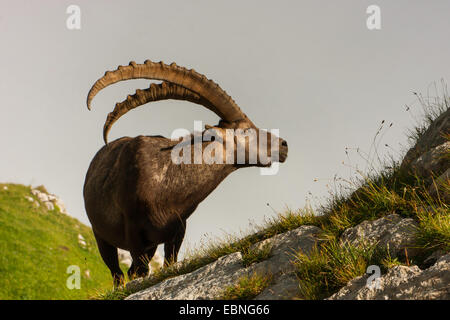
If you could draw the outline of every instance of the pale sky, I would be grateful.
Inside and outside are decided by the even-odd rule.
[[[0,2],[0,98],[0,181],[45,186],[64,200],[71,215],[88,224],[82,194],[84,178],[91,159],[103,145],[102,132],[104,120],[115,104],[137,89],[147,87],[149,82],[140,80],[119,83],[104,90],[93,100],[93,112],[86,109],[85,100],[91,85],[106,71],[133,60],[140,63],[147,59],[186,66],[206,75],[228,92],[257,126],[268,129],[276,128],[289,144],[289,156],[276,176],[261,176],[257,168],[239,170],[228,177],[198,208],[189,220],[183,249],[196,247],[205,234],[220,236],[224,231],[234,233],[247,229],[250,221],[258,223],[275,214],[266,204],[281,212],[286,206],[295,209],[304,206],[309,192],[319,199],[328,196],[327,186],[336,174],[347,177],[351,170],[341,162],[350,163],[345,154],[345,147],[358,147],[368,152],[381,120],[394,125],[384,134],[379,153],[386,154],[385,142],[395,149],[407,144],[405,132],[415,124],[410,113],[405,111],[405,104],[415,102],[412,91],[426,93],[433,81],[450,80],[449,56],[450,4],[449,0],[417,1],[408,0],[370,1],[355,0],[339,1],[205,1],[29,1],[11,0]],[[166,101],[143,106],[120,119],[110,133],[110,141],[123,136],[152,135],[160,134],[169,137],[175,128],[193,129],[194,119],[216,125],[218,117],[208,110],[186,102]],[[73,3],[81,8],[81,30],[68,30],[66,8]],[[366,8],[374,3],[381,8],[381,30],[368,30]],[[353,165],[359,163],[363,169],[365,161],[353,152],[350,159]]]

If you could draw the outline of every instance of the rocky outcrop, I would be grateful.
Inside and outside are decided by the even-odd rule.
[[[236,285],[240,278],[256,274],[271,276],[271,283],[254,299],[289,299],[302,298],[299,291],[299,284],[292,261],[294,252],[302,251],[307,255],[320,240],[321,229],[313,226],[304,226],[278,235],[255,244],[250,248],[250,252],[271,248],[270,255],[249,265],[244,262],[246,253],[238,252],[224,256],[213,262],[189,273],[170,278],[146,288],[146,283],[155,283],[157,278],[138,279],[127,284],[127,288],[136,292],[126,298],[131,300],[152,299],[214,299],[220,297],[225,288]],[[362,242],[369,243],[388,250],[392,258],[400,258],[408,264],[394,266],[378,277],[374,286],[367,285],[370,274],[355,278],[328,299],[333,300],[358,299],[450,299],[450,253],[439,250],[428,252],[427,258],[424,251],[416,248],[418,223],[413,219],[394,214],[387,214],[379,219],[365,221],[344,231],[340,238],[342,244],[347,243],[356,245]],[[401,170],[412,172],[424,181],[432,197],[439,198],[441,202],[448,203],[450,197],[448,192],[450,143],[446,134],[450,134],[450,108],[434,121],[418,140],[415,146],[408,151],[401,165]],[[420,268],[415,265],[409,266],[410,261],[421,261]],[[429,208],[417,208],[424,211]]]
[[[450,141],[447,140],[450,133],[450,109],[448,109],[433,121],[427,129],[421,136],[416,143],[406,154],[401,164],[402,169],[412,172],[422,179],[429,187],[431,195],[437,196],[439,191],[440,198],[450,199],[448,190],[436,188],[435,179],[448,178],[449,160],[448,154],[450,153]]]
[[[77,237],[79,245],[83,248],[86,248],[87,246],[87,244],[85,238],[80,234],[78,234],[78,237]]]
[[[444,134],[450,134],[450,109],[448,109],[440,115],[437,119],[433,121],[427,129],[421,136],[414,146],[408,151],[403,160],[401,166],[402,168],[409,169],[412,162],[413,162],[426,153],[433,149],[446,143],[447,143],[447,139]],[[424,165],[424,169],[425,167],[431,168],[431,166]],[[429,172],[423,172],[428,176]],[[439,172],[435,172],[435,174],[439,174]]]
[[[239,277],[246,274],[246,270],[242,268],[242,258],[241,253],[237,252],[220,258],[216,261],[188,274],[168,279],[156,285],[127,297],[127,300],[158,300],[162,299],[169,300],[194,299],[213,299],[220,294],[220,292],[224,287],[235,283]]]
[[[437,177],[443,173],[447,170],[448,166],[449,159],[445,155],[450,152],[450,143],[448,141],[444,143],[435,147],[424,153],[417,158],[412,161],[410,165],[412,170],[420,177],[424,179],[429,184],[432,180],[433,176]]]
[[[341,236],[341,241],[356,244],[362,241],[372,244],[376,244],[378,246],[389,250],[392,256],[399,256],[404,255],[406,249],[408,257],[413,257],[417,252],[415,245],[417,225],[417,222],[410,218],[403,218],[396,214],[391,214],[376,220],[370,221],[365,221],[354,227],[345,230]]]
[[[254,300],[264,300],[269,299],[273,300],[284,299],[290,299],[294,297],[299,297],[299,293],[298,280],[294,272],[295,268],[292,262],[294,253],[300,251],[308,255],[311,250],[319,241],[318,237],[323,231],[315,226],[303,226],[299,228],[286,233],[277,235],[273,237],[260,242],[252,246],[250,250],[262,250],[266,245],[272,248],[270,258],[255,265],[252,271],[261,274],[267,273],[272,275],[272,280],[269,286],[262,291]]]
[[[334,300],[357,299],[450,299],[450,254],[438,250],[431,254],[422,265],[428,269],[422,270],[417,266],[396,266],[390,269],[378,279],[378,286],[367,286],[368,274],[352,280],[343,288],[328,299]],[[449,161],[450,143],[446,135],[450,134],[450,109],[446,109],[427,129],[412,148],[408,151],[401,164],[401,169],[412,172],[429,185],[428,191],[432,197],[438,198],[445,203],[449,201],[450,197],[448,191],[444,186],[445,181],[447,186],[450,173]],[[364,237],[384,247],[388,246],[393,257],[402,255],[405,248],[410,258],[419,252],[414,248],[416,223],[411,219],[404,219],[397,215],[390,215],[374,221],[366,221],[355,227],[346,230],[341,237],[341,241],[358,242]]]
[[[411,299],[415,300],[436,299],[446,300],[450,299],[450,254],[446,254],[439,259],[434,265],[425,270],[421,270],[416,266],[396,266],[388,270],[386,274],[381,276],[378,280],[378,284],[372,285],[367,285],[368,274],[352,280],[343,288],[329,298],[331,300],[385,300],[389,299],[396,300],[403,299],[401,300]]]
[[[170,278],[150,287],[139,291],[126,298],[130,300],[189,299],[214,299],[219,297],[225,288],[236,284],[239,278],[256,273],[262,275],[271,275],[272,279],[269,286],[253,299],[258,300],[297,299],[301,297],[299,290],[299,284],[292,261],[294,251],[301,251],[307,254],[319,241],[321,230],[313,226],[303,226],[296,229],[259,242],[252,246],[249,250],[261,250],[267,246],[272,247],[268,258],[245,267],[242,253],[238,252],[224,256],[215,261],[190,273]],[[368,287],[367,282],[369,275],[361,276],[351,281],[337,293],[328,299],[448,299],[450,283],[450,254],[444,255],[443,251],[436,251],[425,260],[434,265],[423,271],[416,266],[396,266],[380,277],[378,287]],[[372,221],[365,221],[354,227],[347,229],[341,236],[340,240],[344,243],[348,243],[356,245],[362,241],[389,249],[392,257],[403,256],[406,248],[409,259],[416,255],[415,245],[417,224],[413,219],[401,217],[395,213]],[[146,279],[139,279],[131,282],[127,285],[127,289],[136,290]]]
[[[56,195],[47,193],[37,189],[32,189],[31,194],[38,200],[35,202],[33,197],[26,196],[28,197],[25,198],[31,202],[34,202],[35,206],[39,207],[42,203],[44,205],[47,210],[52,211],[56,209],[54,208],[58,208],[60,213],[68,214],[64,202],[58,197]]]
[[[295,277],[294,267],[290,262],[293,257],[293,253],[300,250],[308,254],[318,240],[317,236],[322,232],[319,228],[312,226],[303,226],[297,229],[281,234],[255,244],[250,250],[257,250],[267,246],[271,247],[270,255],[266,260],[260,261],[246,267],[244,266],[242,253],[238,252],[224,256],[213,262],[190,273],[165,280],[155,285],[131,295],[126,299],[133,300],[145,300],[168,299],[172,300],[185,299],[213,299],[218,298],[226,287],[236,284],[239,278],[257,273],[261,275],[272,275],[272,283],[255,299],[278,299],[291,298],[298,295],[298,282]]]

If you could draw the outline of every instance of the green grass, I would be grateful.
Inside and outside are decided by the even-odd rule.
[[[420,247],[427,248],[428,251],[441,249],[445,252],[450,251],[450,215],[448,206],[443,207],[431,208],[428,209],[422,208],[417,212],[417,217],[419,221],[419,230],[417,242]]]
[[[265,260],[269,258],[271,253],[272,247],[269,243],[264,245],[260,247],[262,248],[249,248],[244,250],[242,256],[242,264],[246,267],[247,267],[255,263],[257,263]]]
[[[428,191],[429,186],[410,169],[401,167],[399,163],[391,160],[391,164],[382,166],[383,170],[372,170],[370,175],[362,175],[358,181],[354,182],[348,181],[354,191],[349,194],[335,192],[325,205],[321,209],[323,214],[319,219],[319,225],[324,231],[324,240],[308,255],[299,252],[294,263],[296,267],[302,299],[322,299],[328,297],[346,285],[348,281],[366,273],[366,268],[370,265],[378,265],[384,270],[397,265],[414,263],[421,264],[426,256],[435,250],[450,251],[450,212],[448,204],[443,201],[442,194],[433,198]],[[338,239],[344,230],[356,225],[365,220],[372,220],[392,213],[396,213],[404,217],[412,218],[418,222],[416,248],[420,252],[413,262],[406,257],[391,257],[387,249],[365,244],[353,245],[341,243]],[[424,112],[423,122],[410,132],[409,138],[416,144],[432,122],[449,108],[449,97],[445,90],[444,99],[425,99],[418,94],[419,101],[423,108]],[[441,192],[448,192],[450,186],[448,181],[440,181]],[[450,135],[445,135],[446,141],[450,140]],[[450,152],[443,156],[449,158]]]
[[[229,236],[223,241],[211,242],[177,265],[172,265],[157,272],[150,278],[145,280],[139,290],[151,286],[168,278],[188,273],[216,260],[224,255],[239,251],[243,253],[243,262],[244,266],[267,259],[270,254],[270,246],[259,250],[250,250],[250,246],[258,242],[299,227],[303,225],[315,225],[323,230],[322,245],[314,251],[310,258],[300,255],[297,264],[301,268],[298,272],[300,285],[303,289],[302,294],[309,299],[322,298],[335,292],[349,280],[365,273],[368,265],[373,264],[389,266],[406,263],[390,257],[388,251],[377,252],[371,247],[339,247],[337,240],[344,230],[367,220],[373,220],[394,213],[414,219],[418,222],[417,246],[425,254],[438,249],[450,252],[450,213],[448,205],[438,199],[431,198],[425,186],[414,176],[406,176],[398,170],[398,166],[392,166],[389,172],[383,172],[377,179],[367,178],[364,184],[355,192],[349,196],[332,198],[328,204],[321,209],[325,212],[316,216],[310,209],[293,212],[289,210],[266,221],[257,232],[240,238]],[[106,293],[103,298],[108,299],[112,297],[120,299],[134,292],[122,289]]]
[[[218,299],[229,300],[249,300],[254,298],[262,292],[270,283],[273,278],[269,275],[262,275],[255,273],[254,274],[241,277],[238,281],[236,285],[230,286],[224,289],[223,294],[219,295]]]
[[[413,93],[416,97],[416,101],[420,106],[421,110],[421,114],[419,116],[412,114],[412,116],[416,122],[412,130],[408,130],[408,137],[412,144],[416,144],[423,135],[428,128],[433,122],[437,118],[450,107],[450,97],[448,91],[447,85],[441,80],[441,87],[439,91],[437,84],[434,82],[433,95],[428,94],[425,96],[420,93]],[[407,106],[408,110],[411,111],[411,107]],[[424,152],[428,150],[421,150]]]
[[[325,239],[317,246],[309,256],[299,252],[295,262],[302,297],[306,299],[322,299],[331,295],[336,292],[350,280],[365,273],[368,265],[378,265],[387,268],[397,265],[411,263],[405,258],[392,258],[387,249],[362,244],[357,246],[340,243],[337,239],[343,230],[356,224],[361,220],[368,220],[377,218],[389,213],[395,213],[415,219],[419,223],[417,236],[416,247],[420,252],[412,263],[421,264],[426,255],[436,250],[450,252],[450,212],[447,204],[430,198],[425,188],[421,189],[413,186],[405,187],[404,192],[400,194],[388,189],[386,185],[376,186],[370,184],[360,190],[358,201],[351,199],[341,202],[330,210],[323,222],[322,227],[326,235]]]
[[[188,273],[216,260],[220,257],[238,251],[242,252],[244,266],[267,259],[270,255],[270,247],[252,251],[249,247],[258,242],[299,227],[303,225],[315,225],[323,230],[322,239],[323,245],[313,255],[310,260],[302,259],[309,262],[310,270],[304,269],[298,273],[308,272],[306,280],[299,276],[300,282],[307,281],[305,295],[312,299],[332,294],[349,280],[365,273],[368,264],[381,264],[389,266],[406,263],[390,257],[388,252],[374,252],[372,248],[366,246],[361,248],[338,248],[337,240],[344,230],[367,220],[373,220],[394,213],[414,219],[419,223],[417,247],[425,253],[438,250],[450,251],[450,213],[448,205],[438,199],[431,198],[427,190],[416,177],[405,175],[399,171],[398,166],[392,166],[389,170],[379,175],[377,179],[367,178],[361,187],[349,196],[332,198],[327,205],[322,207],[323,213],[316,216],[311,209],[293,211],[289,210],[269,219],[255,232],[240,239],[229,235],[223,240],[209,243],[178,264],[169,266],[158,271],[151,277],[145,280],[137,290],[129,291],[122,289],[107,292],[101,298],[108,299],[112,297],[120,299],[138,290],[151,286],[169,278]],[[329,276],[321,277],[320,265],[328,272],[338,271],[334,279],[328,281]],[[345,262],[354,261],[354,269],[346,269]],[[319,274],[317,279],[309,277],[315,269]],[[323,280],[315,282],[310,279]],[[318,288],[313,288],[314,282]],[[328,282],[330,287],[325,288]]]
[[[0,184],[0,300],[11,299],[88,299],[99,291],[103,291],[113,286],[109,271],[101,259],[91,229],[77,220],[58,211],[46,211],[44,204],[37,207],[25,198],[26,196],[35,198],[31,193],[31,188],[26,186],[14,184]],[[69,265],[76,265],[80,267],[81,275],[81,288],[69,290],[66,285],[66,280],[71,275],[66,272]],[[87,244],[85,249],[78,244],[78,233],[83,236]],[[89,269],[89,278],[85,273]],[[4,185],[9,189],[4,191]]]
[[[299,280],[302,298],[307,299],[322,299],[328,297],[345,285],[351,280],[358,276],[365,274],[366,270],[369,265],[383,265],[386,254],[374,245],[361,244],[356,246],[347,244],[344,245],[335,240],[331,240],[313,249],[309,256],[300,252],[297,254],[295,263]]]

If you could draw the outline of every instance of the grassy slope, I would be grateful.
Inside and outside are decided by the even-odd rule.
[[[303,225],[315,225],[323,230],[322,241],[310,257],[299,251],[293,262],[296,267],[301,297],[308,299],[322,299],[332,295],[352,279],[365,273],[368,266],[374,264],[380,266],[383,272],[394,265],[402,264],[406,265],[415,264],[422,265],[424,259],[435,250],[450,251],[450,209],[447,203],[430,197],[427,190],[420,181],[409,175],[403,176],[394,168],[375,179],[371,179],[350,196],[333,198],[327,206],[323,208],[323,213],[318,215],[310,210],[287,211],[267,221],[257,232],[241,238],[231,236],[225,240],[210,243],[186,259],[181,264],[162,269],[133,290],[119,289],[102,293],[99,298],[108,299],[121,299],[134,292],[169,278],[191,272],[227,254],[239,251],[245,255],[252,244],[299,227]],[[396,258],[390,256],[384,248],[369,245],[353,246],[342,245],[338,240],[343,231],[366,220],[373,220],[394,213],[413,219],[418,222],[418,230],[416,248],[421,253],[414,259]],[[258,288],[263,284],[268,286],[268,281],[262,281],[258,278],[242,278],[240,285],[225,288],[223,298],[230,299],[251,298],[249,291],[259,293],[263,288]],[[252,262],[260,261],[258,254],[252,254],[248,260]],[[445,188],[450,188],[448,180]],[[265,279],[263,274],[260,279]],[[262,255],[262,259],[268,255]]]
[[[382,169],[363,176],[359,181],[353,181],[344,187],[357,191],[348,193],[337,190],[319,212],[314,212],[309,208],[285,212],[269,220],[256,232],[243,237],[229,236],[223,240],[209,242],[206,246],[200,248],[180,264],[170,266],[161,270],[132,290],[123,288],[101,293],[99,298],[108,299],[121,299],[134,292],[169,278],[191,272],[227,254],[239,251],[245,254],[252,244],[304,225],[314,225],[323,229],[323,241],[310,258],[299,252],[295,261],[302,297],[309,299],[322,299],[336,292],[350,280],[364,273],[368,265],[377,264],[385,269],[397,264],[420,264],[426,255],[436,250],[450,251],[450,206],[442,200],[430,197],[427,184],[409,171],[401,170],[398,162],[394,161]],[[395,212],[404,217],[412,218],[419,223],[417,247],[423,254],[414,261],[392,258],[383,249],[370,246],[342,246],[337,240],[344,230],[367,220],[373,220]],[[433,105],[421,101],[425,111],[424,121],[416,126],[409,136],[414,143],[418,140],[432,122],[450,106],[449,96],[445,95],[443,99],[437,99]],[[223,295],[230,299],[239,299],[239,292],[245,291],[244,297],[248,298],[248,285],[261,282],[242,279],[246,286],[245,290],[227,287]],[[449,180],[443,186],[443,190],[450,190]],[[226,294],[232,292],[232,296]]]
[[[72,217],[60,213],[57,209],[53,211],[47,211],[42,204],[37,208],[25,196],[33,197],[30,187],[12,184],[0,184],[0,299],[86,299],[96,294],[97,290],[105,290],[111,287],[112,283],[109,272],[99,255],[91,229]],[[66,273],[67,267],[71,265],[78,265],[81,270],[81,289],[69,290],[66,285],[67,277],[71,275]],[[87,248],[83,249],[78,242],[78,233],[86,239]],[[88,278],[85,273],[87,269],[90,274]],[[3,186],[7,186],[8,190],[4,190]]]

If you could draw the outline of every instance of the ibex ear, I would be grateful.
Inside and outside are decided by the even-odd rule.
[[[218,126],[221,128],[232,128],[232,123],[229,122],[222,119],[219,122]]]

